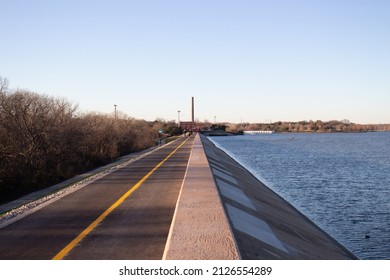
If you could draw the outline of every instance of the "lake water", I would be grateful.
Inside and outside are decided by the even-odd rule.
[[[390,259],[390,132],[378,132],[376,133],[283,134],[273,134],[220,137],[209,137],[212,141],[243,165],[269,187],[284,198],[361,259]]]

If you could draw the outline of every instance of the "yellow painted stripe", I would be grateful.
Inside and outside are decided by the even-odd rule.
[[[128,191],[113,204],[93,222],[85,229],[72,241],[65,247],[55,256],[51,260],[61,260],[84,238],[93,230],[116,208],[128,197],[137,189],[162,165],[180,148],[189,140],[187,139],[181,144],[172,152],[164,159],[158,164],[148,173],[136,184]]]

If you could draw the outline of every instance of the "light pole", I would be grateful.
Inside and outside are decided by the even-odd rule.
[[[114,105],[115,118],[115,122],[117,119],[117,106],[115,103]]]
[[[178,110],[178,127],[180,127],[180,112],[182,111]]]

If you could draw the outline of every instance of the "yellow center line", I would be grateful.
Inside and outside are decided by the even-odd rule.
[[[189,140],[187,139],[182,143],[172,152],[164,159],[158,164],[129,190],[113,204],[103,213],[85,229],[74,239],[55,256],[51,260],[61,260],[84,238],[93,230],[115,209],[128,197],[137,189],[162,165],[180,148]]]

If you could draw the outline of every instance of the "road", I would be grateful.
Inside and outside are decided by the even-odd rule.
[[[136,259],[141,260],[162,258],[166,241],[194,139],[192,138],[180,139],[96,181],[60,199],[14,223],[0,229],[0,259],[10,259],[14,260],[23,259],[31,260],[36,259],[83,259],[92,260],[96,259],[105,260]]]

